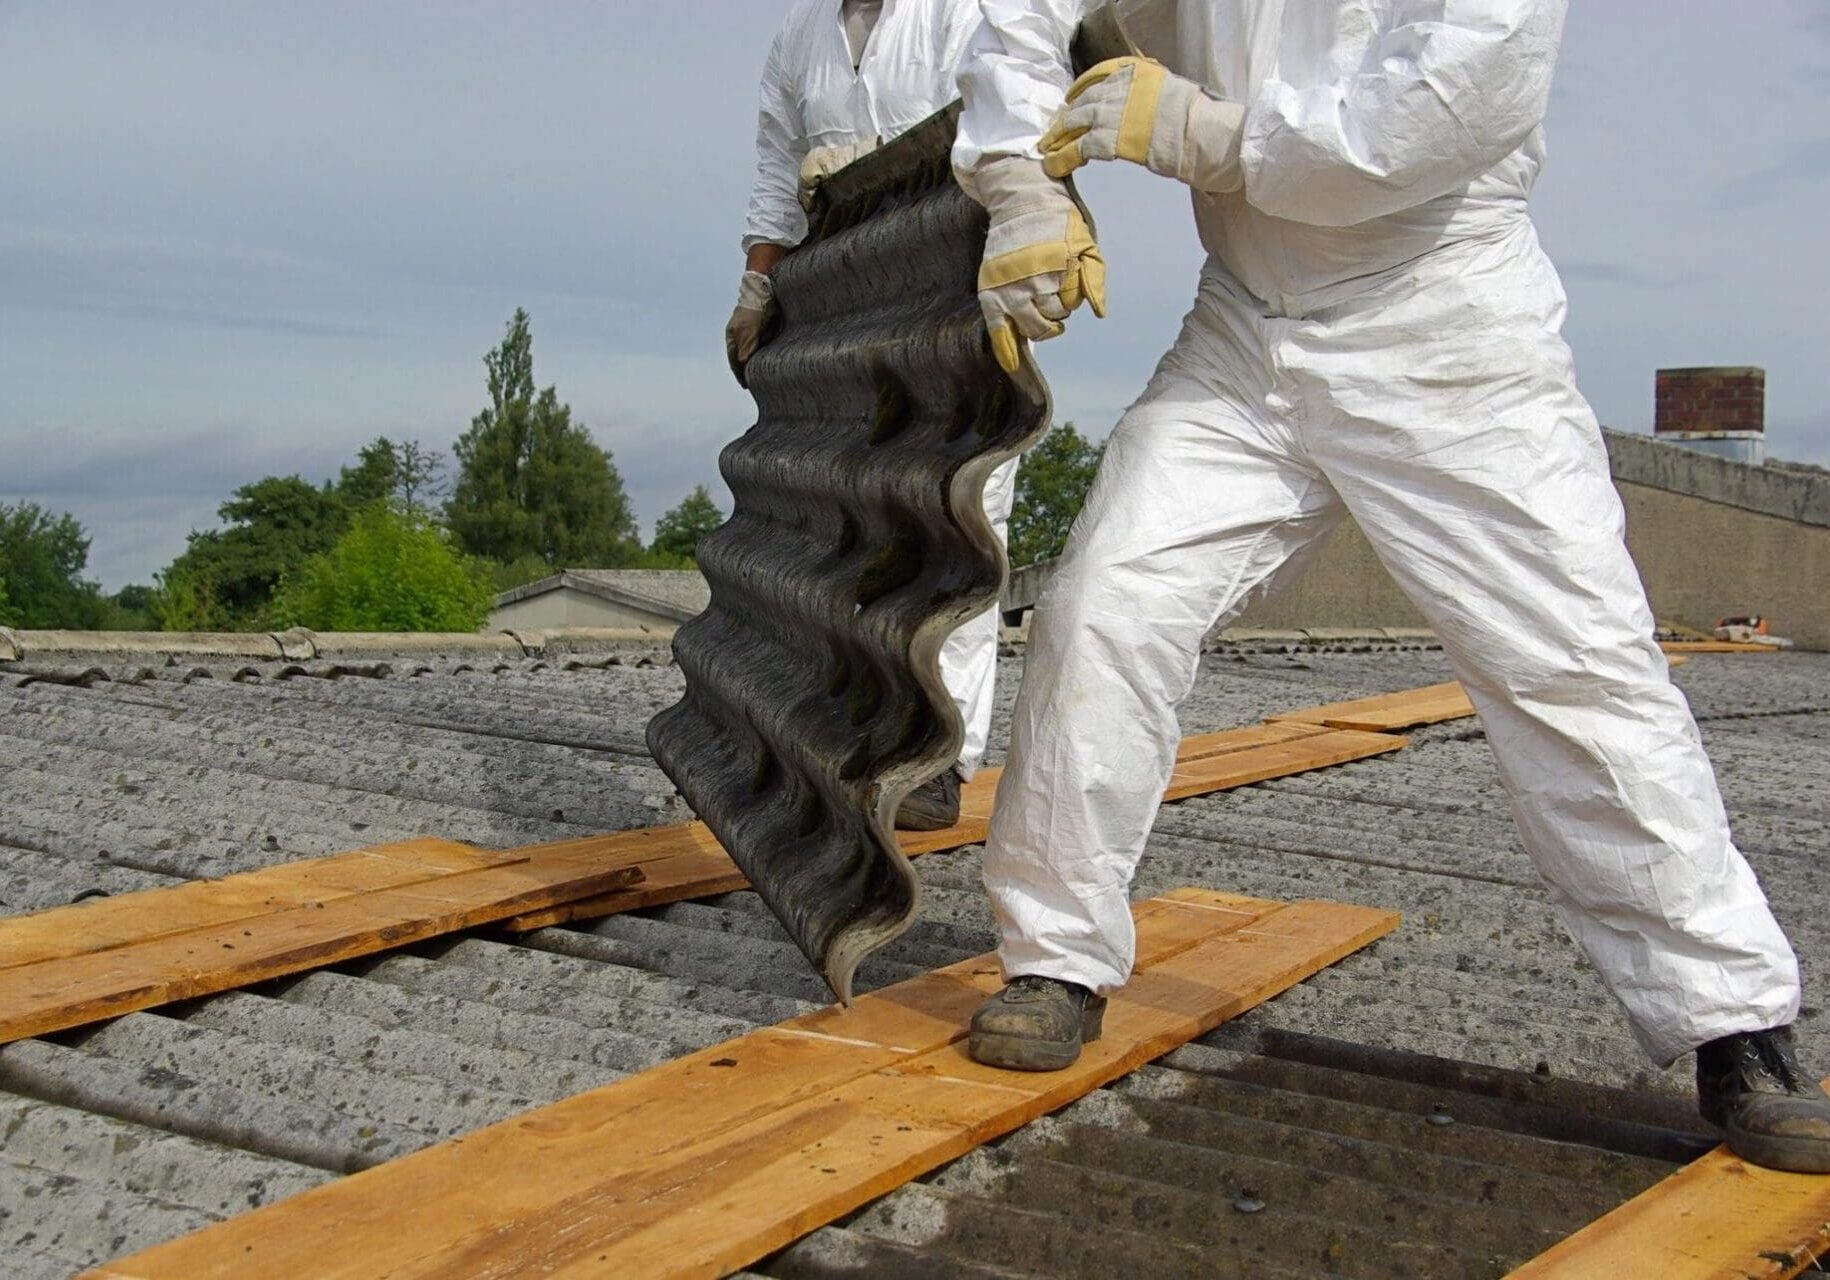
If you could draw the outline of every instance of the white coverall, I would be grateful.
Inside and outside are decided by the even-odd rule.
[[[1193,199],[1207,262],[1180,335],[1116,430],[1057,573],[1039,603],[984,863],[1007,975],[1040,974],[1110,993],[1128,980],[1135,946],[1127,893],[1175,757],[1178,705],[1192,687],[1202,638],[1301,561],[1350,512],[1393,577],[1434,628],[1480,715],[1522,836],[1562,920],[1626,1010],[1643,1049],[1662,1064],[1715,1037],[1790,1023],[1800,1002],[1797,963],[1747,863],[1732,842],[1711,766],[1658,646],[1595,418],[1574,384],[1561,283],[1538,243],[1526,201],[1544,154],[1540,130],[1566,8],[1554,0],[1179,0],[1151,57],[1245,110],[1242,191]],[[1083,7],[1077,0],[983,0],[984,21],[960,70],[966,108],[954,160],[965,182],[983,161],[1035,151],[1071,80],[1066,47]]]
[[[884,0],[856,64],[848,40],[847,17],[856,36],[861,25],[845,0],[797,0],[769,52],[761,82],[756,175],[743,241],[745,252],[758,243],[793,246],[805,237],[809,226],[797,197],[800,165],[810,149],[897,137],[956,99],[956,70],[965,45],[980,21],[976,0]],[[991,721],[999,618],[995,607],[955,629],[940,651],[941,675],[964,723],[964,740],[956,772],[969,779],[983,760]],[[1017,463],[1014,459],[995,469],[985,485],[984,510],[999,543],[1006,543]]]

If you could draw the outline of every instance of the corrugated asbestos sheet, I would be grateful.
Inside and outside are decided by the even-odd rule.
[[[1002,374],[991,355],[975,294],[987,219],[950,177],[953,113],[943,113],[846,170],[823,190],[811,237],[774,271],[781,326],[746,369],[760,419],[720,457],[735,509],[729,521],[699,544],[698,561],[712,589],[708,610],[677,633],[675,647],[687,694],[648,728],[654,756],[843,1001],[861,958],[904,931],[916,916],[919,881],[893,839],[893,813],[908,789],[937,775],[955,760],[963,732],[939,674],[938,649],[953,627],[996,603],[1004,575],[1004,554],[981,510],[990,470],[1032,442],[1047,426],[1047,395],[1032,365],[1019,383]]]
[[[1399,932],[1163,1062],[903,1189],[758,1266],[776,1277],[1496,1276],[1543,1241],[1598,1215],[1681,1159],[1698,1133],[1686,1096],[1688,1066],[1654,1072],[1639,1056],[1594,975],[1579,962],[1514,841],[1487,746],[1471,723],[1417,732],[1404,753],[1166,807],[1140,871],[1140,896],[1185,883],[1270,897],[1335,896],[1404,910]],[[831,999],[802,955],[752,893],[516,936],[486,930],[0,1050],[0,1276],[50,1280],[356,1169],[805,1011]],[[427,833],[500,846],[680,819],[640,729],[683,681],[663,651],[580,654],[548,662],[419,656],[362,664],[95,663],[115,679],[23,684],[17,668],[0,667],[0,900],[9,912]],[[1702,721],[1736,829],[1805,962],[1801,1053],[1830,1073],[1830,656],[1699,657],[1676,673]],[[1210,652],[1181,714],[1191,733],[1246,723],[1282,711],[1450,678],[1439,652]],[[919,858],[923,920],[871,959],[858,976],[863,990],[989,949],[991,923],[975,850]],[[994,763],[1020,671],[1020,656],[1000,664]]]

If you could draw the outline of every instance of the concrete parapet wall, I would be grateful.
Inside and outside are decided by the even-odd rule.
[[[1807,525],[1830,528],[1830,471],[1798,470],[1775,465],[1753,466],[1636,435],[1609,431],[1604,433],[1614,481],[1663,491]]]
[[[1830,651],[1830,527],[1787,520],[1668,491],[1616,481],[1627,511],[1628,541],[1657,618],[1705,630],[1723,616],[1757,614],[1768,617],[1773,634],[1790,638],[1801,648]]]
[[[0,630],[0,662],[67,660],[72,658],[245,659],[257,661],[291,661],[419,655],[533,657],[631,647],[664,646],[672,641],[672,628],[578,628],[541,631],[524,629],[500,632],[454,633],[319,633],[300,628],[281,633],[220,633]]]
[[[1742,464],[1638,436],[1605,432],[1613,475],[1627,514],[1627,541],[1658,619],[1706,630],[1722,616],[1757,613],[1769,618],[1774,631],[1809,649],[1830,650],[1830,472]],[[1320,548],[1308,568],[1271,598],[1250,603],[1233,626],[1278,629],[1417,627],[1424,622],[1385,571],[1360,529],[1349,519]],[[1033,604],[1053,565],[1038,565],[1013,572],[1003,607],[1011,611]]]

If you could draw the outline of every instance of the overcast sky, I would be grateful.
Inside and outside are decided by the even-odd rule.
[[[716,484],[716,451],[754,418],[724,366],[721,332],[735,293],[760,61],[787,0],[469,3],[0,0],[0,503],[27,499],[76,514],[94,536],[90,572],[110,588],[151,579],[235,486],[273,472],[325,479],[377,434],[447,447],[486,399],[481,361],[517,305],[532,313],[536,368],[614,455],[645,526],[699,482]],[[1609,426],[1649,431],[1655,367],[1747,363],[1767,368],[1770,454],[1830,463],[1830,5],[1823,0],[1578,0],[1569,21],[1549,126],[1551,160],[1534,199],[1539,226],[1571,293],[1570,335],[1584,388]],[[1100,166],[1084,181],[1111,269],[1111,318],[1076,315],[1070,335],[1041,349],[1062,416],[1101,436],[1142,384],[1192,296],[1198,254],[1181,189],[1130,166]]]

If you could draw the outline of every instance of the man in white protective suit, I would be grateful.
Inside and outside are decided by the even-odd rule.
[[[949,105],[957,97],[956,69],[965,44],[980,20],[975,0],[796,0],[768,55],[761,82],[756,174],[743,240],[746,261],[736,309],[726,330],[727,351],[734,374],[745,385],[744,367],[763,341],[774,308],[770,271],[808,232],[805,209],[822,179]],[[964,724],[963,747],[955,767],[911,793],[897,813],[897,827],[919,830],[942,829],[958,821],[960,784],[977,770],[986,749],[994,693],[998,616],[995,607],[961,625],[945,642],[940,654],[941,675]],[[1017,464],[1014,459],[996,469],[986,481],[983,507],[997,539],[1006,542]]]
[[[1099,1030],[1106,995],[1127,982],[1135,945],[1127,892],[1176,755],[1178,704],[1191,688],[1203,636],[1300,564],[1347,512],[1435,631],[1480,715],[1524,841],[1566,926],[1625,1009],[1640,1045],[1661,1065],[1695,1049],[1701,1110],[1745,1159],[1797,1171],[1830,1172],[1830,1100],[1798,1069],[1789,1035],[1801,999],[1796,958],[1730,834],[1710,763],[1657,645],[1594,415],[1574,385],[1560,281],[1539,246],[1526,202],[1544,155],[1541,129],[1567,5],[1551,0],[1125,0],[1146,58],[1122,56],[1072,79],[1068,43],[1086,7],[1076,0],[982,0],[983,20],[960,67],[965,109],[954,157],[958,177],[991,214],[979,295],[999,358],[1014,369],[1022,341],[1054,336],[1102,263],[1063,178],[1088,161],[1124,159],[1189,185],[1207,262],[1180,335],[1117,428],[1054,579],[1039,602],[984,864],[1008,987],[975,1014],[970,1050],[992,1066],[1063,1068]]]

